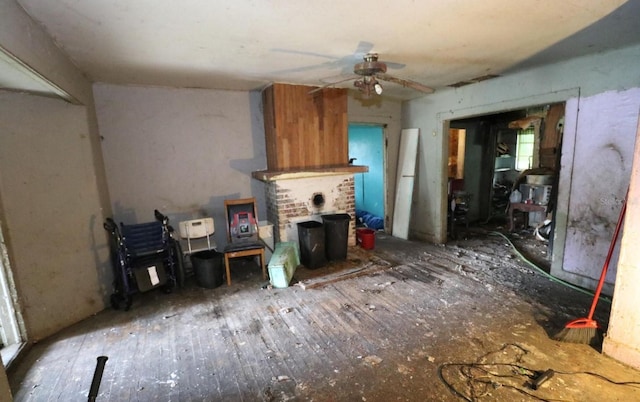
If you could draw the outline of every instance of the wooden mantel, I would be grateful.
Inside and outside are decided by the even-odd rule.
[[[252,172],[252,178],[265,182],[269,182],[279,180],[295,179],[315,177],[336,175],[362,173],[370,171],[369,170],[368,166],[356,165],[346,165],[342,166],[338,166],[319,168],[308,168],[292,170],[282,170],[278,171],[266,170],[256,171]]]

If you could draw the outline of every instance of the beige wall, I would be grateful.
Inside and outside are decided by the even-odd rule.
[[[102,225],[102,213],[94,171],[86,108],[59,100],[23,94],[0,93],[0,196],[2,200],[3,230],[29,341],[36,341],[54,333],[103,309],[111,273],[106,270],[106,254]]]
[[[49,335],[102,309],[110,283],[106,232],[101,228],[104,215],[110,214],[109,198],[105,180],[94,111],[91,85],[48,35],[12,0],[0,0],[0,46],[6,51],[70,95],[79,107],[57,99],[11,93],[0,93],[1,132],[0,183],[0,217],[27,332],[27,341],[34,341]]]
[[[12,395],[5,369],[2,363],[0,361],[0,400],[3,401],[9,402],[13,400]]]
[[[612,311],[606,336],[603,346],[603,353],[640,370],[640,311],[638,307],[640,303],[640,294],[637,289],[637,285],[640,281],[640,271],[638,267],[640,252],[637,246],[640,235],[640,141],[635,142],[634,160],[631,175],[631,182],[627,202],[628,207],[624,222],[620,255],[617,267],[617,275],[612,306]],[[640,120],[637,127],[637,136],[640,136]]]
[[[0,159],[0,220],[5,238],[14,279],[20,304],[19,308],[29,343],[45,337],[104,308],[105,287],[110,287],[111,280],[106,247],[107,237],[100,224],[105,214],[110,214],[109,198],[103,168],[93,104],[91,85],[44,31],[12,0],[0,0],[0,47],[69,94],[76,104],[84,104],[88,108],[74,107],[62,101],[12,93],[0,93],[0,109],[2,126],[0,140],[3,155]],[[0,363],[0,401],[13,400],[4,368]],[[85,202],[81,207],[63,200],[70,187]],[[59,117],[51,116],[62,109],[65,116],[74,115],[57,127],[49,125]],[[65,241],[64,252],[60,252],[60,242]],[[38,155],[50,163],[43,165]],[[60,210],[51,210],[51,205],[57,205]],[[66,171],[65,167],[73,166],[73,171]],[[60,134],[59,142],[53,137]],[[29,181],[19,181],[28,177]]]

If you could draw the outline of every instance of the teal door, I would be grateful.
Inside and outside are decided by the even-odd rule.
[[[384,196],[385,192],[384,179],[384,131],[382,126],[355,124],[350,124],[348,132],[349,142],[349,158],[355,158],[353,165],[365,165],[369,167],[369,171],[365,173],[359,173],[354,175],[355,187],[355,201],[356,209],[364,211],[384,219],[385,215],[384,204]]]

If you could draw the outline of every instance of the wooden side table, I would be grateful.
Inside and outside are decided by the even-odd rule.
[[[509,211],[508,215],[509,223],[508,231],[514,231],[514,226],[513,211],[516,210],[522,211],[526,213],[525,226],[528,226],[528,220],[529,212],[547,212],[547,206],[534,204],[520,203],[510,203]]]

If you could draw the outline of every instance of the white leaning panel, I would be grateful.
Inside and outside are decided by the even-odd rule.
[[[398,162],[396,193],[392,229],[392,236],[408,240],[409,227],[413,192],[419,133],[419,129],[414,128],[412,129],[403,129],[401,133],[401,139]]]

